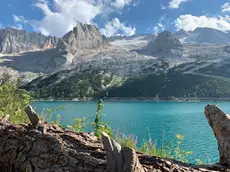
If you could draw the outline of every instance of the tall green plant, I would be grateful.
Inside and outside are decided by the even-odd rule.
[[[106,122],[102,121],[102,119],[103,113],[102,115],[103,109],[103,100],[100,99],[97,104],[97,109],[95,119],[93,123],[92,124],[94,128],[94,132],[95,136],[98,136],[96,137],[100,138],[102,132],[106,132],[111,138],[112,136],[112,129]]]
[[[26,115],[24,110],[26,106],[27,105],[31,103],[31,97],[28,92],[22,89],[19,89],[18,80],[14,80],[8,76],[4,76],[0,78],[0,117],[2,117],[6,115],[9,115],[9,119],[11,122],[18,123],[26,123],[29,121],[27,115]]]
[[[77,132],[83,132],[86,127],[87,123],[86,120],[87,122],[87,118],[85,117],[81,118],[74,118],[73,120],[73,124],[71,125],[69,125],[66,127],[72,131]]]
[[[60,126],[61,125],[60,123],[60,119],[61,117],[58,111],[64,108],[65,107],[57,106],[59,107],[51,108],[44,108],[41,115],[39,117],[41,121],[45,122],[54,123]],[[54,118],[56,119],[53,119]]]
[[[193,153],[190,151],[186,151],[181,148],[181,144],[184,139],[184,136],[179,134],[176,134],[177,142],[176,146],[173,150],[172,148],[173,152],[173,158],[182,162],[188,162],[187,157]]]

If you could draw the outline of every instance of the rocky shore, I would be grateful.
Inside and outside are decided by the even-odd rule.
[[[103,172],[107,171],[114,172],[164,172],[205,171],[230,171],[228,167],[230,167],[230,131],[230,117],[216,106],[214,105],[209,105],[205,107],[205,114],[209,123],[213,130],[218,142],[220,156],[220,160],[218,164],[208,166],[204,165],[199,166],[195,165],[185,164],[174,160],[154,157],[137,152],[129,148],[122,148],[114,140],[110,138],[104,133],[102,133],[102,140],[98,139],[93,135],[85,133],[75,133],[67,130],[54,124],[46,123],[41,123],[38,119],[34,110],[29,106],[26,110],[27,113],[31,122],[31,125],[17,125],[12,123],[7,120],[7,116],[0,121],[0,171],[3,172]]]

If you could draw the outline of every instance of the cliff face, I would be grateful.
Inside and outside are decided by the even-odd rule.
[[[0,53],[7,54],[15,53],[32,51],[37,50],[53,48],[55,47],[58,41],[58,38],[49,36],[45,36],[39,33],[32,33],[21,30],[19,30],[12,28],[8,28],[0,30]]]
[[[183,56],[183,46],[179,40],[171,33],[167,31],[163,31],[165,32],[160,33],[156,38],[154,42],[149,44],[148,47],[148,51],[152,53],[154,55],[158,57],[179,57]]]
[[[73,30],[64,35],[62,39],[60,40],[57,47],[62,49],[66,46],[63,47],[63,45],[67,44],[69,46],[73,48],[82,50],[87,49],[96,49],[101,48],[107,45],[108,43],[105,36],[102,35],[99,30],[95,26],[86,24],[78,24],[77,26],[73,28]]]

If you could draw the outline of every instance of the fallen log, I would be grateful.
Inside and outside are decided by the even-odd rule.
[[[75,133],[67,130],[54,124],[44,123],[39,123],[35,125],[17,125],[5,120],[0,122],[0,172],[104,172],[108,171],[113,172],[155,172],[188,171],[228,171],[227,166],[217,164],[210,166],[197,166],[183,163],[173,160],[150,156],[140,153],[128,148],[122,148],[112,139],[103,133],[102,138],[104,145],[104,147],[101,141],[91,134],[83,133]]]

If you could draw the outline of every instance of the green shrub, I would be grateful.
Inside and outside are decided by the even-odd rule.
[[[115,131],[113,135],[113,139],[117,141],[122,147],[127,147],[135,149],[137,148],[136,143],[137,145],[137,136],[131,134],[129,135],[128,136],[121,132],[120,133],[118,129],[117,131]]]
[[[73,120],[73,124],[71,125],[69,125],[66,127],[72,131],[77,132],[83,132],[86,127],[87,123],[86,120],[87,122],[87,118],[85,117],[81,118],[74,118]]]
[[[0,117],[4,117],[5,115],[9,115],[9,119],[11,122],[18,123],[27,123],[29,120],[24,110],[27,105],[31,103],[31,98],[28,92],[22,89],[19,89],[18,86],[18,81],[16,80],[14,80],[7,76],[2,76],[4,77],[0,78]]]
[[[129,135],[127,136],[124,134],[116,130],[113,138],[123,147],[127,147],[132,148],[138,151],[149,155],[161,157],[166,158],[170,158],[183,162],[189,162],[188,160],[188,156],[193,153],[192,152],[183,150],[180,146],[184,138],[185,137],[179,134],[176,135],[177,140],[176,143],[164,142],[164,139],[165,133],[163,133],[162,140],[160,147],[157,143],[157,141],[153,142],[149,132],[148,130],[149,136],[148,140],[143,140],[143,141],[140,146],[137,146],[137,137],[133,135]]]
[[[64,108],[65,107],[56,107],[54,108],[44,108],[41,115],[39,117],[41,121],[45,122],[54,123],[60,126],[61,125],[60,122],[60,114],[57,112],[60,110]],[[52,119],[55,118],[55,120]]]

